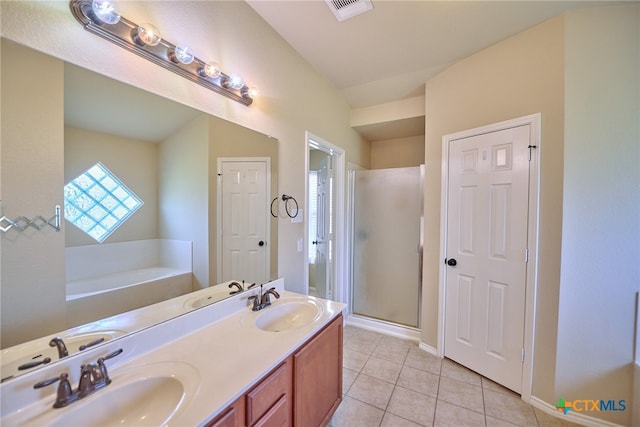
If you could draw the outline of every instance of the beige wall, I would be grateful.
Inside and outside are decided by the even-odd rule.
[[[56,205],[63,206],[63,150],[64,142],[63,119],[63,66],[61,62],[3,40],[1,50],[17,60],[1,62],[1,95],[2,126],[0,141],[2,154],[0,168],[1,214],[15,219],[23,215],[32,219],[39,215],[48,219],[54,215]],[[65,297],[64,235],[47,226],[39,231],[31,227],[22,233],[14,229],[0,235],[2,254],[0,262],[2,348],[61,330],[66,329]]]
[[[159,189],[160,194],[159,209],[160,238],[193,241],[193,282],[194,290],[205,288],[212,283],[209,274],[209,190],[210,186],[209,175],[209,116],[202,114],[166,139],[160,144],[159,159],[160,170]]]
[[[437,342],[438,288],[440,260],[440,207],[442,136],[455,132],[539,112],[542,114],[542,141],[540,151],[540,207],[539,273],[538,277],[536,337],[533,394],[550,402],[554,397],[554,384],[561,239],[564,100],[563,101],[564,17],[558,17],[530,29],[459,62],[426,83],[426,149],[424,282],[422,312],[422,340],[435,348]]]
[[[99,161],[143,201],[143,206],[104,241],[110,243],[135,240],[153,239],[158,237],[158,144],[135,140],[112,135],[65,126],[64,131],[64,183],[68,183],[94,165]],[[68,222],[64,232],[66,247],[97,244],[95,240]]]
[[[424,162],[425,156],[425,135],[419,136],[377,141],[371,143],[371,169],[396,168],[418,166]]]
[[[640,289],[640,39],[640,5],[584,9],[567,14],[565,46],[565,137],[562,245],[562,261],[556,373],[556,393],[567,400],[582,399],[626,400],[628,410],[619,412],[605,411],[592,415],[623,425],[630,425],[634,349],[635,295]]]
[[[631,419],[634,295],[639,289],[640,227],[640,177],[639,72],[640,66],[639,5],[633,5],[578,10],[550,20],[468,58],[449,68],[426,84],[426,155],[425,252],[422,340],[429,345],[436,345],[439,253],[439,207],[428,206],[440,198],[441,137],[446,134],[537,112],[542,113],[542,140],[538,151],[540,156],[540,190],[539,255],[534,364],[533,396],[553,405],[558,398],[627,400],[627,412],[599,411],[586,414],[627,426]]]

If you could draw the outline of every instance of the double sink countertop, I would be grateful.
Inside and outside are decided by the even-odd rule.
[[[343,311],[344,304],[285,291],[283,279],[268,283],[280,293],[281,299],[271,298],[272,305],[257,312],[252,311],[247,297],[259,293],[254,289],[188,313],[160,324],[70,357],[66,360],[21,376],[1,385],[2,415],[0,422],[3,426],[62,425],[71,420],[85,424],[107,419],[137,417],[136,424],[163,422],[168,425],[201,425],[209,421],[246,392],[257,382]],[[81,364],[91,363],[120,348],[124,351],[114,358],[106,361],[112,381],[110,385],[64,408],[53,409],[57,384],[38,390],[32,389],[35,383],[67,372],[73,389],[77,387]],[[296,310],[287,316],[293,323],[279,325],[267,319],[279,313],[286,313],[286,307],[318,308],[303,321],[296,320]],[[135,409],[122,408],[129,402],[135,401]]]

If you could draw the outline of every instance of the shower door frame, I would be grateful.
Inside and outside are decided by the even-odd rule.
[[[424,182],[426,174],[426,168],[425,164],[420,164],[420,204],[421,208],[420,221],[420,231],[418,247],[419,259],[418,308],[418,327],[397,324],[389,321],[360,315],[353,312],[353,301],[354,273],[353,269],[354,257],[354,219],[355,185],[355,172],[362,170],[368,170],[352,163],[348,163],[348,179],[346,185],[347,192],[346,197],[346,215],[348,219],[346,225],[346,232],[347,250],[345,254],[345,280],[343,284],[346,297],[344,301],[347,305],[346,312],[346,323],[352,325],[420,343],[421,348],[420,338],[422,325],[422,298],[423,290],[422,265],[424,250]]]

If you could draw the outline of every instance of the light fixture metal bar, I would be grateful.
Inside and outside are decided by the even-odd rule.
[[[140,45],[133,41],[132,34],[138,28],[137,24],[122,16],[117,24],[106,24],[92,18],[92,0],[71,0],[70,7],[73,15],[83,26],[87,30],[169,70],[185,78],[247,106],[254,102],[248,93],[250,88],[243,86],[240,90],[225,86],[225,82],[229,80],[230,76],[222,72],[216,77],[208,77],[200,75],[200,70],[205,66],[205,62],[196,57],[191,64],[174,63],[169,56],[176,46],[164,39],[156,46]]]

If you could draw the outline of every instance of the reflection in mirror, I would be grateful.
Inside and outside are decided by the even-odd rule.
[[[277,221],[270,216],[267,203],[277,194],[277,141],[259,133],[99,75],[2,38],[2,79],[1,214],[11,217],[45,215],[56,205],[65,206],[61,233],[51,229],[2,232],[1,248],[2,336],[3,365],[9,354],[21,354],[18,344],[37,341],[35,352],[44,355],[36,360],[16,360],[14,375],[37,368],[45,358],[58,359],[57,349],[48,345],[52,337],[61,336],[71,351],[84,344],[113,339],[228,296],[237,287],[227,288],[230,281],[263,283],[277,276]],[[143,204],[128,217],[116,200],[123,188],[134,193]],[[252,227],[259,221],[264,235],[229,239],[220,230]],[[160,315],[142,323],[130,320],[141,315],[121,314],[151,304]],[[256,191],[251,184],[258,175],[264,204],[233,204]],[[252,275],[255,266],[245,262],[261,253],[261,273]],[[95,231],[95,227],[108,228],[119,217],[126,218],[115,230]],[[79,186],[63,191],[63,187],[78,177]],[[173,298],[179,308],[174,310],[163,301]],[[32,361],[35,367],[17,371],[18,366]],[[107,224],[95,225],[102,218],[110,218]],[[97,164],[105,168],[95,174]],[[106,200],[101,207],[95,199]],[[119,179],[122,189],[113,185]]]

